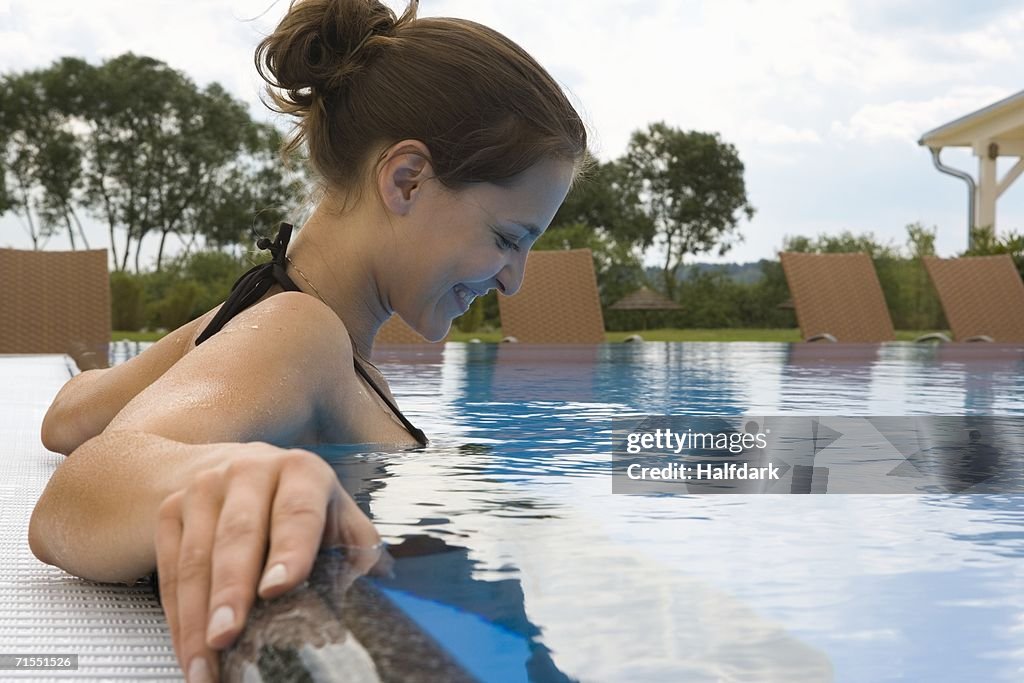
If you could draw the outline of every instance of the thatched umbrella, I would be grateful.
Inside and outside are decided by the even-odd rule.
[[[610,306],[608,310],[637,310],[644,311],[644,324],[643,329],[647,329],[647,311],[654,310],[683,310],[682,306],[659,293],[646,287],[641,288],[629,294]]]

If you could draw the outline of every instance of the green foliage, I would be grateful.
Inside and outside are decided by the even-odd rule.
[[[576,225],[583,225],[603,235],[605,240],[627,248],[638,247],[651,243],[656,233],[654,222],[644,211],[640,196],[641,185],[628,172],[623,160],[616,160],[604,163],[597,162],[591,157],[587,174],[576,182],[553,219],[551,228],[559,228]]]
[[[785,237],[782,251],[809,253],[850,253],[863,252],[869,254],[873,259],[894,258],[899,255],[899,248],[890,243],[880,243],[872,232],[868,232],[858,235],[847,230],[837,235],[820,234],[816,239],[803,236]]]
[[[475,332],[481,328],[484,318],[484,303],[481,298],[474,300],[467,312],[454,321],[458,330],[465,333]]]
[[[819,235],[816,239],[800,236],[785,238],[783,250],[816,253],[867,253],[871,256],[895,327],[899,329],[946,329],[946,323],[938,300],[923,264],[922,257],[934,254],[936,228],[928,229],[919,223],[907,225],[906,257],[901,248],[891,243],[880,243],[871,231],[859,235],[846,231],[838,235]]]
[[[777,308],[788,296],[783,277],[781,287],[774,271],[781,277],[781,268],[777,261],[762,261],[761,266],[765,274],[759,281],[752,283],[739,282],[731,277],[725,267],[703,270],[693,267],[679,286],[677,301],[684,307],[682,311],[606,311],[606,325],[608,330],[624,330],[667,327],[692,328],[738,328],[742,327],[761,328],[783,328],[795,326],[793,311]]]
[[[665,291],[670,298],[674,297],[678,270],[685,256],[713,252],[724,256],[739,239],[738,224],[742,217],[752,218],[755,210],[747,198],[743,174],[744,167],[734,146],[721,140],[718,134],[677,130],[661,122],[650,125],[646,131],[634,131],[622,162],[627,186],[636,189],[644,213],[655,227],[651,238],[644,241],[645,248],[657,240],[664,246],[666,255],[663,270]]]
[[[929,229],[919,223],[913,223],[906,226],[907,234],[907,245],[911,258],[920,259],[925,256],[931,256],[935,255],[935,241],[937,232],[937,228]]]
[[[757,300],[758,322],[751,321],[750,326],[755,327],[785,328],[796,326],[795,312],[790,307],[782,307],[790,301],[790,294],[780,261],[774,260],[762,259],[759,263],[762,275],[762,280],[749,284],[753,292],[752,297]]]
[[[194,319],[198,314],[202,312],[198,302],[203,295],[203,289],[199,284],[185,280],[180,280],[172,282],[160,300],[150,302],[149,313],[155,327],[172,330]]]
[[[144,327],[174,329],[213,308],[224,300],[239,275],[252,266],[229,254],[215,250],[208,250],[184,255],[170,261],[163,270],[135,274],[124,271],[111,272],[113,324],[115,330],[136,331]]]
[[[201,90],[189,78],[159,60],[127,53],[94,66],[75,58],[63,58],[46,69],[4,76],[0,81],[0,211],[13,210],[23,215],[37,245],[56,230],[67,230],[75,247],[75,230],[82,231],[77,212],[84,210],[108,224],[115,269],[126,270],[132,254],[136,272],[140,272],[140,245],[146,235],[155,235],[158,240],[157,270],[161,269],[168,236],[176,236],[190,247],[201,239],[214,246],[248,242],[250,227],[269,233],[283,215],[280,206],[298,196],[302,178],[286,171],[276,155],[282,137],[274,127],[252,121],[247,106],[214,83]]]
[[[68,228],[71,245],[75,247],[75,234],[72,219],[79,224],[72,206],[81,189],[81,156],[73,135],[62,127],[67,123],[67,114],[52,104],[52,79],[47,79],[41,70],[7,75],[0,80],[0,173],[0,212],[12,210],[21,215],[28,228],[35,249],[43,246],[47,238],[62,228]]]
[[[1008,254],[1012,257],[1019,272],[1024,276],[1024,236],[1014,231],[1010,231],[1002,237],[997,236],[990,225],[989,227],[973,228],[971,238],[971,248],[964,252],[962,256],[983,256]]]
[[[713,268],[692,266],[680,280],[676,299],[685,309],[677,312],[630,312],[606,311],[605,317],[608,330],[633,330],[662,327],[679,327],[687,329],[716,328],[792,328],[797,324],[792,308],[780,307],[790,296],[779,260],[762,260],[759,264],[762,276],[755,281],[740,281],[730,274],[728,266]],[[820,235],[816,238],[798,236],[786,238],[784,250],[822,253],[865,252],[873,255],[875,266],[895,327],[906,330],[936,330],[947,329],[940,306],[923,266],[922,257],[934,253],[935,230],[913,223],[907,226],[907,242],[905,250],[893,244],[881,243],[872,233],[856,234],[848,232],[837,235]]]
[[[207,311],[222,302],[239,276],[251,266],[230,254],[215,250],[205,250],[190,255],[177,258],[171,264],[169,268],[179,281],[192,282],[200,288],[189,320]]]
[[[120,271],[115,271],[110,274],[110,280],[113,330],[138,331],[143,327],[145,321],[144,286],[142,281],[139,277]]]

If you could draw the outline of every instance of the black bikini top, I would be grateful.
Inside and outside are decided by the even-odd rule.
[[[264,237],[257,240],[257,247],[262,250],[269,250],[273,256],[272,261],[254,267],[239,277],[233,285],[229,296],[208,326],[196,339],[197,346],[211,337],[236,315],[260,300],[275,283],[287,291],[302,291],[286,273],[286,252],[292,230],[292,225],[281,222],[276,239],[272,242]],[[426,435],[411,423],[391,400],[373,380],[357,357],[353,356],[355,370],[379,395],[420,445],[427,445]]]

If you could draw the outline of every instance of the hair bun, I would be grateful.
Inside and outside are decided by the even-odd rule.
[[[300,114],[308,110],[315,100],[338,92],[360,73],[393,38],[398,22],[395,12],[378,0],[293,0],[289,10],[273,34],[262,41],[255,52],[257,69],[270,86],[286,91],[279,104],[286,113]],[[403,19],[412,18],[417,4],[414,0]]]
[[[339,88],[366,65],[379,50],[372,49],[370,39],[379,36],[391,36],[397,20],[391,9],[377,1],[354,0],[348,1],[336,0],[327,2],[328,7],[323,16],[320,28],[308,45],[310,63],[322,78],[320,85],[325,91]]]

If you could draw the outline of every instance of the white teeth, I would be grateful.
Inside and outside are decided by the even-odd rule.
[[[461,301],[465,309],[469,308],[476,296],[467,288],[460,284],[457,284],[453,289]]]

